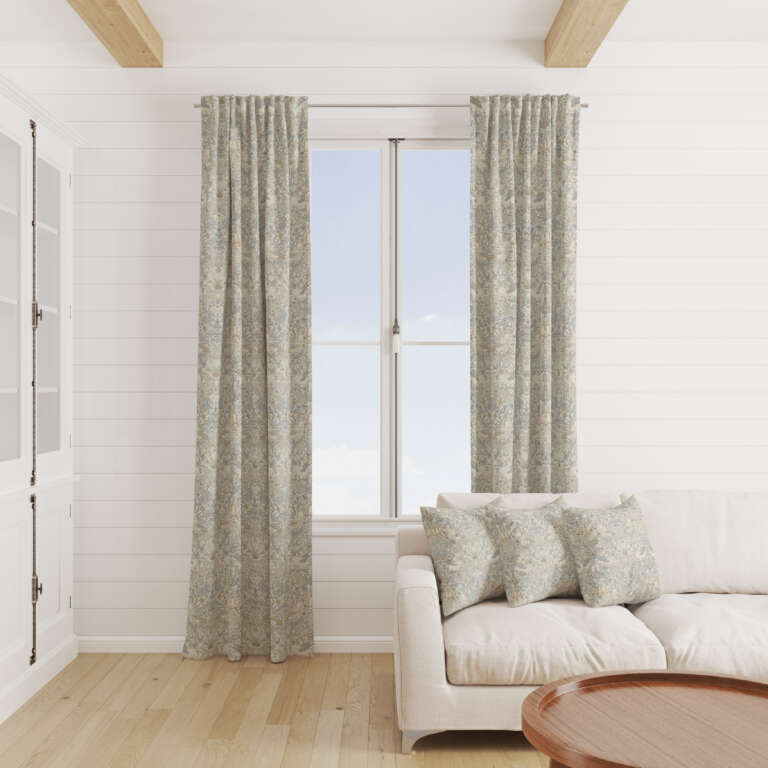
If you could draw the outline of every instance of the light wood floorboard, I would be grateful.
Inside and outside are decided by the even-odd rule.
[[[548,760],[529,745],[520,733],[453,732],[429,736],[417,743],[412,755],[401,755],[394,703],[393,659],[390,654],[318,654],[310,659],[294,657],[277,666],[255,656],[236,664],[221,657],[202,661],[183,660],[179,655],[151,654],[81,655],[0,727],[0,767],[8,768],[292,768],[547,768]]]

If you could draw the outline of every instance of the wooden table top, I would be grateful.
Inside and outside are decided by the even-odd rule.
[[[535,747],[550,757],[553,765],[571,768],[744,768],[768,768],[768,685],[739,678],[667,672],[627,672],[576,677],[542,686],[527,697],[522,710],[524,735]]]

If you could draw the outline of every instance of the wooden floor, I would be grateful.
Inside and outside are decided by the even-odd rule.
[[[366,766],[485,767],[545,768],[549,763],[517,733],[451,733],[434,735],[419,741],[412,755],[399,755],[399,737],[394,710],[393,663],[391,654],[317,655],[311,659],[295,658],[276,666],[259,657],[250,657],[239,663],[229,663],[223,657],[202,661],[182,660],[179,655],[142,654],[85,654],[74,661],[0,727],[0,767],[47,766],[58,768],[178,767],[193,768],[256,766],[260,768],[362,768]]]

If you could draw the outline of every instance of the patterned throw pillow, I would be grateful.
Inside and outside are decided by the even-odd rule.
[[[580,588],[584,601],[590,606],[606,606],[627,603],[642,603],[656,598],[661,594],[659,577],[654,554],[639,505],[633,497],[616,507],[596,510],[571,508],[564,511],[566,538],[577,569]]]
[[[565,503],[558,499],[541,509],[506,511],[497,515],[496,519],[498,538],[501,543],[505,589],[508,602],[513,607],[535,602],[551,597],[576,597],[580,594],[576,567],[565,539],[563,513]]]
[[[514,512],[489,506],[468,510],[421,507],[422,520],[435,568],[444,617],[457,611],[488,599],[504,596],[504,573],[499,536],[499,530],[506,516]]]

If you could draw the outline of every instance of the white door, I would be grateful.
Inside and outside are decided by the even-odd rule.
[[[36,548],[36,572],[42,588],[37,603],[37,654],[41,658],[73,631],[68,596],[72,593],[70,572],[72,528],[69,515],[72,488],[71,407],[71,387],[72,322],[70,309],[71,189],[72,149],[43,127],[37,126],[37,267],[36,298],[42,313],[37,332],[37,459],[35,492],[37,501]]]
[[[30,362],[29,347],[31,332],[29,293],[31,277],[29,269],[29,213],[28,200],[29,186],[30,137],[28,124],[21,113],[0,105],[0,494],[22,489],[28,484],[30,467]]]
[[[72,613],[69,603],[72,587],[72,521],[69,515],[72,490],[71,479],[41,486],[37,492],[37,574],[43,588],[38,597],[37,612],[37,655],[41,658],[53,650],[72,633]]]
[[[37,299],[42,312],[37,334],[37,483],[42,484],[72,474],[71,419],[71,381],[72,329],[70,288],[72,191],[70,184],[72,165],[72,149],[44,127],[38,127],[37,194]]]
[[[29,243],[29,204],[30,132],[27,117],[13,106],[0,103],[0,685],[14,679],[28,667],[31,644],[31,557],[29,484],[31,461],[31,355],[31,309]]]

